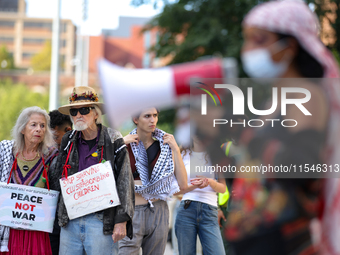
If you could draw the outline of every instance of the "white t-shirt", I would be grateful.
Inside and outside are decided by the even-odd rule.
[[[215,174],[207,171],[205,171],[205,167],[211,165],[210,161],[208,157],[205,152],[193,152],[186,151],[185,156],[183,151],[182,156],[183,160],[187,173],[188,179],[188,183],[190,186],[190,180],[195,178],[197,174],[205,177],[215,179]],[[209,186],[202,189],[197,188],[189,192],[184,194],[182,200],[189,200],[196,201],[208,204],[213,206],[217,206],[217,195],[215,191]],[[194,166],[191,173],[190,175],[190,160],[195,166],[200,167],[201,171],[195,172]]]

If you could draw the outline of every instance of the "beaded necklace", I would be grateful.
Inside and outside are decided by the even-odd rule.
[[[41,157],[43,165],[43,172],[42,177],[43,175],[43,181],[47,183],[46,184],[49,191],[50,190],[49,183],[47,175],[47,168],[45,164],[45,161],[43,157]],[[10,182],[13,170],[17,170],[18,166],[17,160],[19,153],[17,153],[17,156],[16,154],[15,159],[12,166],[7,183],[8,185],[9,183]]]

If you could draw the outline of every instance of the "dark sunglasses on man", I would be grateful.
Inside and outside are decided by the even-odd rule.
[[[90,113],[91,109],[95,109],[95,107],[84,107],[80,108],[73,108],[69,110],[71,116],[76,116],[78,112],[78,110],[81,115],[86,115]]]

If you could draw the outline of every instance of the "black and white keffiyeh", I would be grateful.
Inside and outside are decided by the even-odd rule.
[[[0,142],[0,182],[5,182],[6,184],[9,177],[9,175],[14,159],[12,151],[13,151],[13,147],[14,141],[5,140]],[[0,225],[0,252],[8,252],[8,245],[10,230],[10,228],[2,225]]]
[[[135,143],[131,143],[131,149],[134,155],[136,163],[136,168],[142,182],[142,185],[135,185],[135,192],[142,195],[146,200],[157,199],[167,200],[169,196],[173,195],[175,193],[180,191],[179,186],[175,177],[174,172],[174,163],[172,157],[172,151],[169,145],[163,143],[163,137],[165,132],[161,130],[156,128],[152,135],[153,139],[157,139],[160,144],[160,149],[161,151],[157,161],[153,169],[152,174],[150,180],[148,174],[148,159],[146,150],[143,144],[143,142],[139,141],[138,145]],[[137,129],[135,129],[129,133],[132,134],[137,134]]]

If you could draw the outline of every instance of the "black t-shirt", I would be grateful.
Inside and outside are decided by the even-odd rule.
[[[95,138],[91,140],[84,140],[87,144],[89,146],[89,150],[91,150],[96,144],[96,142],[97,138]]]

